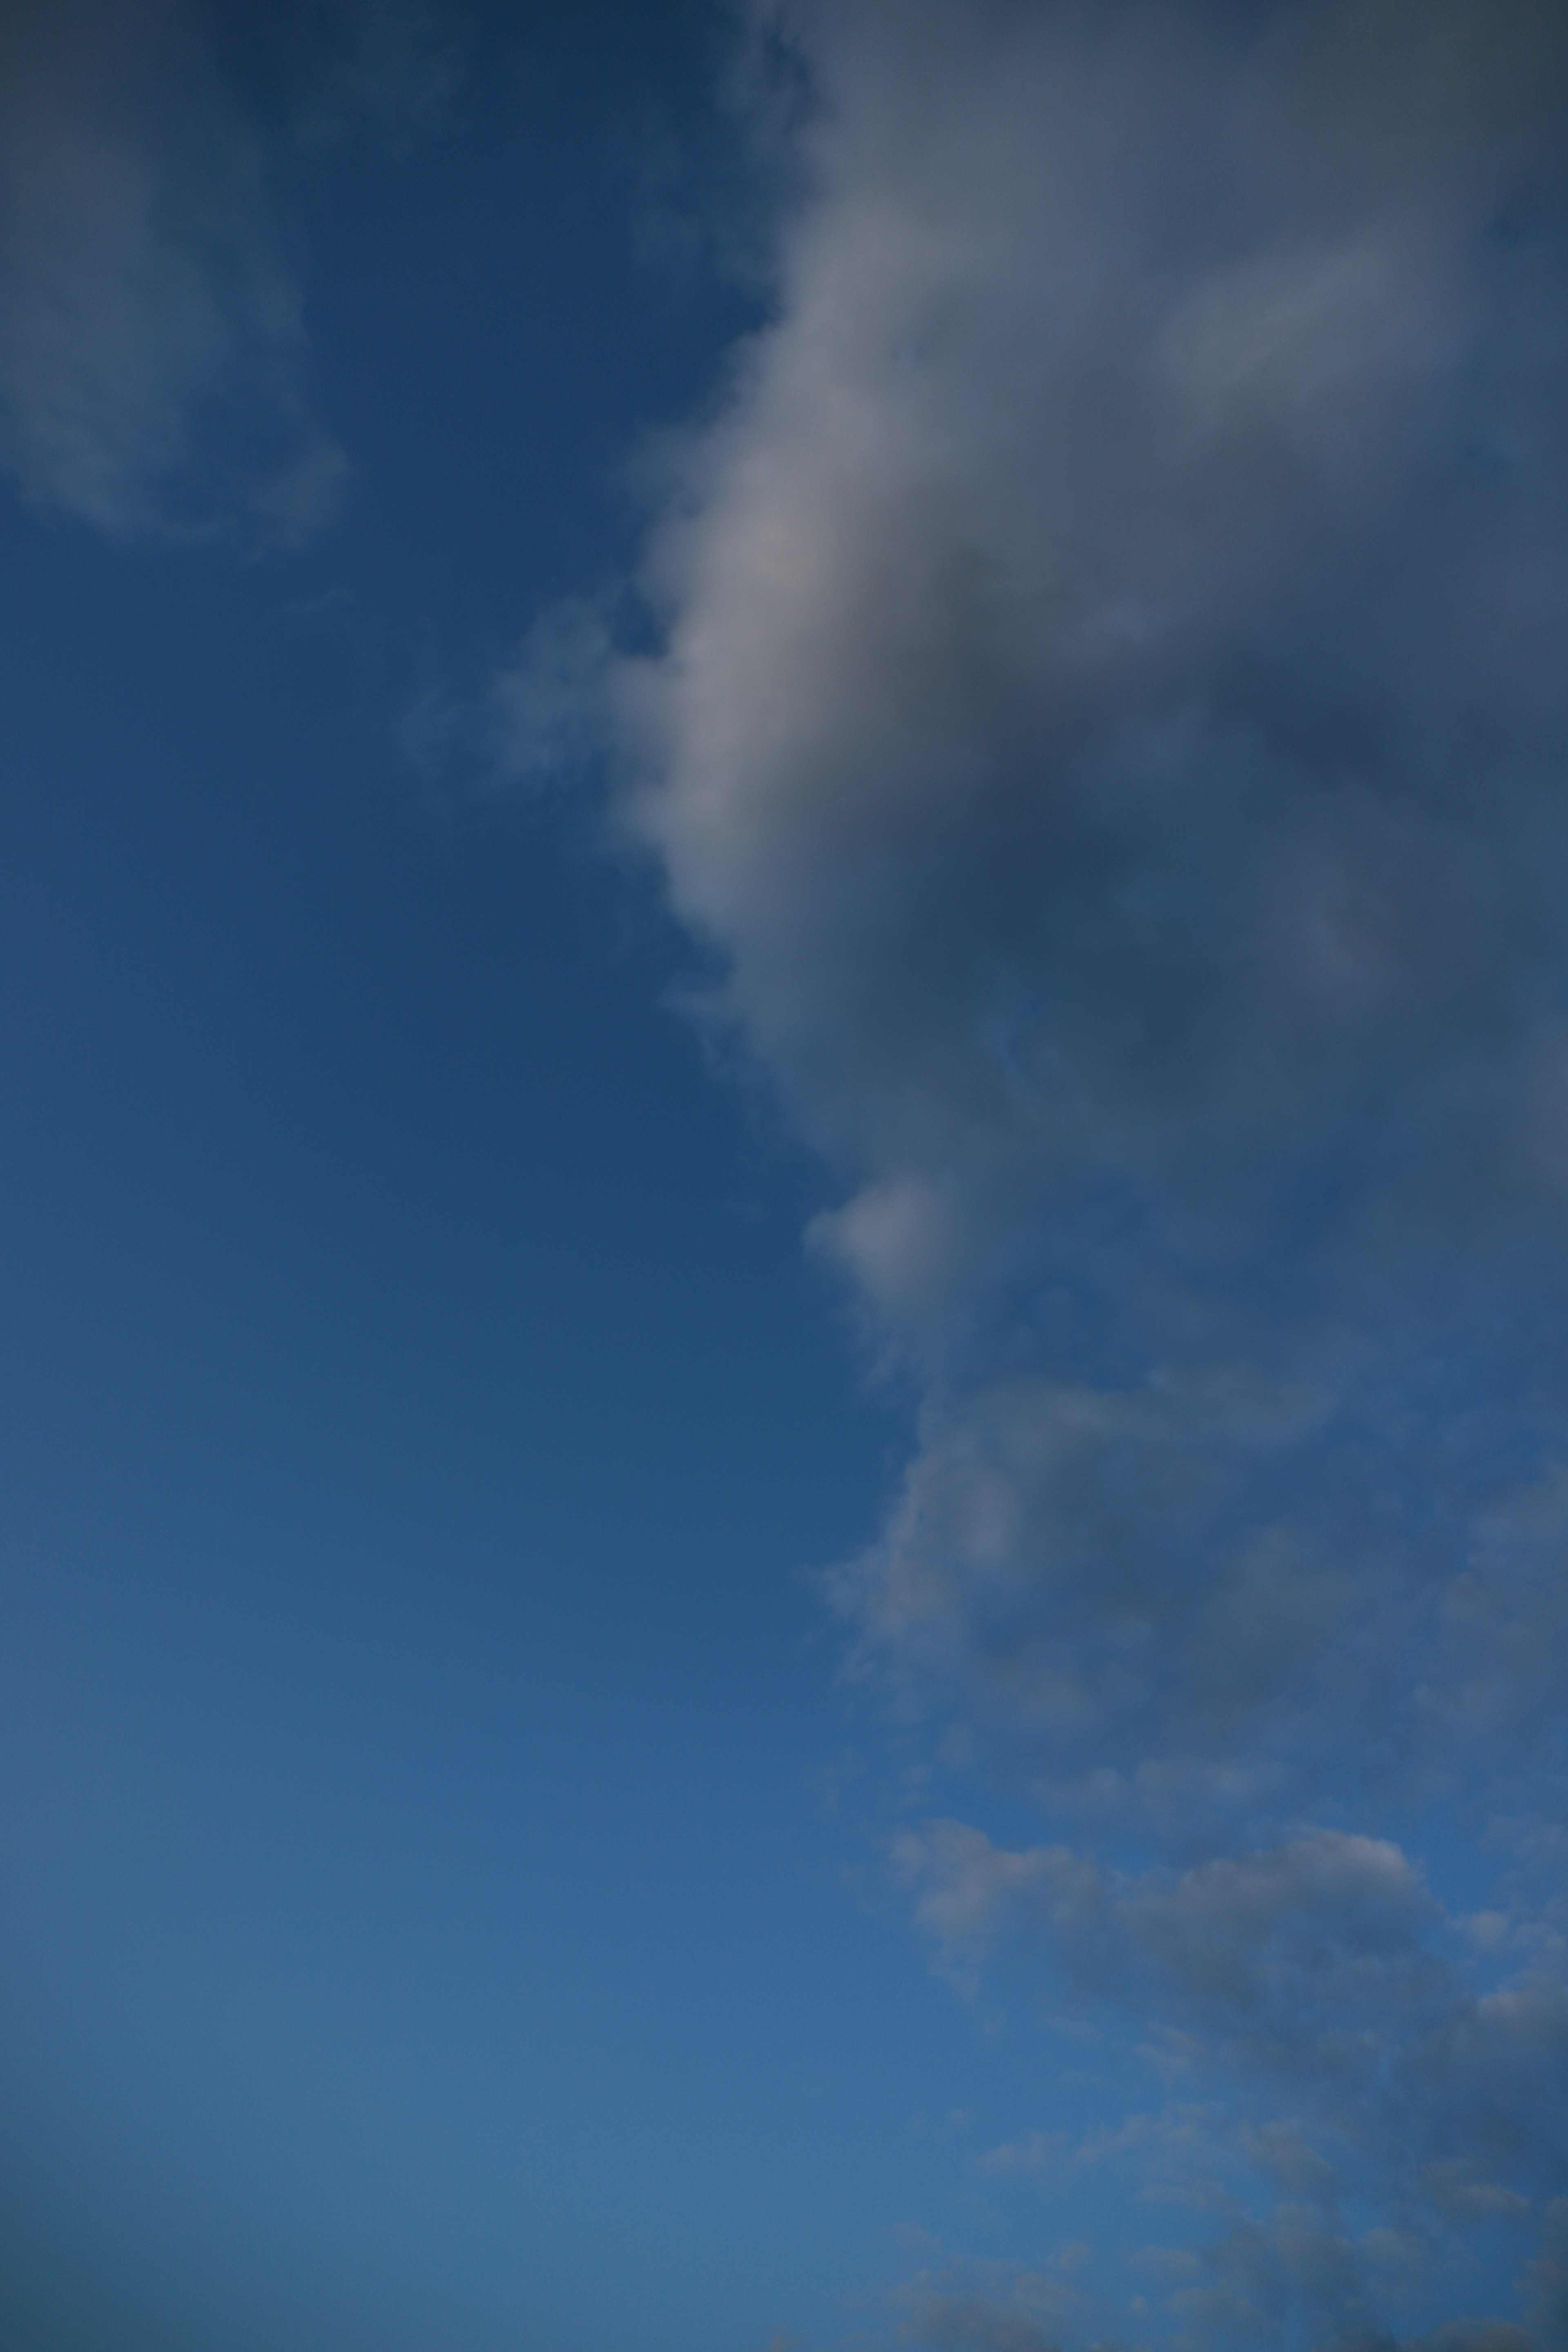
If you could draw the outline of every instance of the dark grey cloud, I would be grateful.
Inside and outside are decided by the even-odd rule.
[[[1568,20],[1551,5],[894,5],[761,12],[814,79],[770,325],[739,355],[728,405],[692,437],[647,565],[660,649],[612,670],[627,828],[661,860],[674,908],[723,967],[710,1010],[744,1041],[844,1188],[810,1244],[845,1276],[874,1361],[919,1400],[916,1450],[876,1539],[832,1581],[866,1675],[903,1714],[1037,1792],[1056,1839],[1016,1855],[952,1822],[902,1845],[928,1926],[1026,1910],[1044,1973],[1147,2018],[1227,2091],[1267,2196],[1161,2307],[1195,2342],[1287,2342],[1304,2310],[1342,2343],[1415,2343],[1453,2311],[1410,2316],[1343,2219],[1352,2188],[1398,2244],[1516,2224],[1521,2261],[1563,2188],[1562,1872],[1541,1842],[1562,1792],[1568,1118]],[[1342,2213],[1308,2225],[1263,2154],[1300,2109]],[[1495,1874],[1484,1927],[1427,1892],[1416,1853]],[[1451,2341],[1550,2343],[1521,2270],[1512,2311]]]

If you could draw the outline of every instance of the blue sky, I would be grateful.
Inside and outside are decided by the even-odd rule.
[[[1549,5],[863,0],[782,7],[17,2],[0,22],[0,521],[5,748],[0,913],[4,1909],[0,2242],[6,2338],[29,2351],[616,2352],[1557,2352],[1568,2343],[1568,1584],[1564,555],[1568,39]]]

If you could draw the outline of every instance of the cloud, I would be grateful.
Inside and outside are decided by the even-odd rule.
[[[202,538],[223,532],[251,545],[287,545],[310,534],[331,510],[346,471],[343,452],[312,411],[301,287],[283,230],[275,187],[279,153],[364,121],[396,147],[437,116],[452,88],[456,62],[422,9],[338,0],[314,9],[262,11],[244,20],[244,36],[282,72],[282,117],[247,96],[235,26],[198,0],[42,0],[8,10],[0,27],[0,462],[31,506],[65,512],[110,534]]]
[[[935,2352],[965,2352],[965,2347],[974,2347],[974,2352],[1060,2352],[1058,2339],[1045,2330],[1028,2312],[1001,2307],[981,2299],[920,2291],[908,2302],[906,2332],[915,2342],[935,2347]]]
[[[1117,1871],[1065,1844],[1007,1852],[964,1823],[940,1821],[899,1835],[894,1856],[921,1925],[948,1952],[969,1953],[1009,1935],[1032,1940],[1050,1974],[1076,1999],[1113,2000],[1180,2038],[1189,2070],[1225,2071],[1242,2097],[1265,2086],[1245,2152],[1298,2203],[1342,2198],[1352,2143],[1385,2191],[1405,2179],[1409,2198],[1456,2220],[1525,2213],[1552,2186],[1563,2161],[1563,2116],[1568,2108],[1568,1955],[1561,1942],[1531,1951],[1500,1980],[1486,1974],[1407,1855],[1389,1841],[1322,1829],[1301,1832],[1275,1846],[1176,1870]],[[1330,2164],[1308,2127],[1339,2144]]]
[[[921,2272],[897,2297],[902,2336],[941,2352],[1062,2352],[1056,2323],[1079,2315],[1085,2300],[1059,2269],[1053,2274],[995,2264],[955,2264],[938,2272]]]
[[[312,5],[281,13],[270,30],[283,56],[290,84],[291,112],[300,136],[310,142],[333,142],[353,131],[368,131],[394,154],[402,154],[445,128],[464,78],[472,24],[468,11],[436,0],[312,0]]]
[[[590,602],[579,601],[556,604],[541,614],[524,640],[514,665],[496,680],[489,706],[481,721],[489,764],[511,781],[541,785],[577,772],[604,753],[605,734],[605,684],[612,642],[604,614]]]
[[[1312,6],[854,4],[762,13],[812,79],[770,321],[736,356],[729,401],[691,436],[645,568],[658,645],[610,667],[625,826],[660,861],[673,908],[724,973],[712,998],[842,1187],[810,1244],[847,1283],[874,1361],[917,1401],[915,1449],[876,1538],[830,1581],[862,1678],[1039,1800],[1053,1838],[1016,1853],[957,1822],[910,1832],[900,1848],[923,1922],[967,1968],[1008,1919],[1027,1918],[1042,1978],[1125,2011],[1227,2084],[1255,2158],[1311,2115],[1295,2189],[1259,2158],[1267,2188],[1166,2317],[1204,2341],[1284,2342],[1306,2308],[1345,2343],[1415,2342],[1453,2315],[1389,2284],[1359,2242],[1416,2243],[1449,2294],[1439,2224],[1474,2235],[1515,2312],[1452,2340],[1513,2344],[1530,2285],[1510,2271],[1568,2177],[1542,2084],[1562,2084],[1561,1866],[1522,1857],[1556,1807],[1562,1769],[1568,1181],[1567,688],[1567,26],[1555,6],[1332,0]],[[1468,1976],[1438,1879],[1491,1868],[1515,1973]],[[1333,2226],[1291,2221],[1313,2164],[1336,2184]],[[1511,1860],[1486,1862],[1488,1809],[1513,1818]]]

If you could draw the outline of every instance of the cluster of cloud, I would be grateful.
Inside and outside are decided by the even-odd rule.
[[[423,129],[447,102],[456,72],[450,37],[418,0],[330,0],[241,14],[197,0],[27,0],[0,19],[0,464],[34,507],[65,512],[114,536],[237,537],[247,546],[289,545],[309,535],[331,513],[347,467],[342,449],[313,413],[302,293],[279,192],[279,157],[359,120],[395,145]],[[262,107],[233,52],[248,40],[287,89],[281,111]]]
[[[658,647],[609,666],[626,825],[661,861],[674,910],[723,968],[713,999],[845,1188],[811,1244],[847,1276],[878,1364],[918,1398],[919,1443],[876,1541],[835,1580],[858,1660],[910,1720],[1037,1793],[1063,1841],[1007,1854],[973,1828],[929,1824],[900,1847],[925,1924],[951,1949],[1026,1917],[1043,1979],[1124,2010],[1226,2093],[1253,2155],[1300,2132],[1322,2174],[1308,2199],[1255,2161],[1266,2203],[1196,2260],[1202,2279],[1140,2303],[1150,2341],[1552,2346],[1568,2339],[1552,2242],[1568,2186],[1563,1881],[1550,1827],[1564,1788],[1568,1152],[1568,21],[1549,0],[1316,0],[1239,8],[1218,0],[857,0],[763,14],[812,79],[770,321],[737,356],[730,398],[689,443],[647,563]],[[1047,2323],[994,2299],[932,2291],[928,2341],[1033,2347]],[[1438,2248],[1473,2225],[1489,2319],[1442,2338]],[[1426,2251],[1395,2323],[1364,2248],[1382,2230]],[[1491,1943],[1439,1894],[1480,1871],[1493,1880]]]
[[[1226,2070],[1239,2099],[1256,2159],[1294,2201],[1336,2218],[1353,2196],[1399,2210],[1406,2233],[1424,2207],[1451,2226],[1495,2217],[1523,2218],[1561,2177],[1563,2114],[1568,2110],[1568,1997],[1562,1927],[1485,1913],[1466,1917],[1445,1913],[1405,1853],[1389,1841],[1320,1828],[1254,1853],[1217,1855],[1184,1869],[1120,1873],[1066,1845],[1001,1851],[976,1828],[942,1821],[900,1836],[896,1854],[926,1928],[960,1961],[1004,1932],[1037,1940],[1047,1969],[1069,1990],[1119,2001],[1163,2038],[1175,2070],[1186,2073],[1192,2053]],[[1356,2281],[1336,2236],[1328,2233],[1347,2284]]]

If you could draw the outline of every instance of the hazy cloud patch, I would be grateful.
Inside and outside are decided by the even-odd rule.
[[[332,511],[347,472],[344,453],[313,411],[302,289],[279,206],[277,166],[283,149],[366,121],[395,147],[434,123],[449,99],[458,68],[450,37],[424,8],[343,0],[241,17],[237,27],[258,57],[274,49],[283,86],[268,113],[234,68],[235,21],[201,0],[56,0],[9,9],[0,28],[0,463],[30,505],[65,512],[114,536],[233,537],[247,547],[287,546],[310,535]]]

